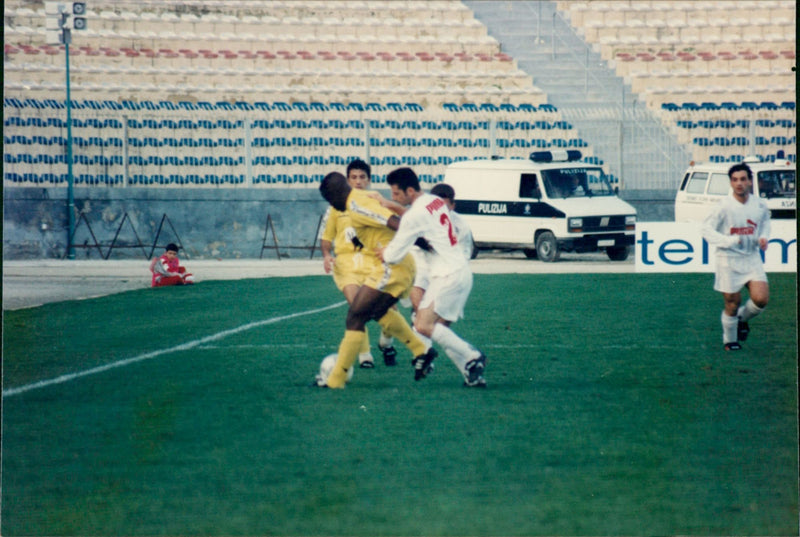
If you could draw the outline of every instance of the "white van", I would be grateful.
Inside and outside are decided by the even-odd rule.
[[[702,221],[714,206],[731,191],[728,171],[734,163],[705,163],[699,164],[691,163],[684,175],[675,199],[675,221],[680,222]],[[762,162],[758,156],[745,158],[744,162],[750,167],[753,173],[753,194],[762,198],[770,209],[772,219],[796,219],[796,165],[789,160],[779,159],[772,162]]]
[[[549,262],[556,261],[561,251],[574,252],[605,251],[611,260],[625,260],[635,239],[636,209],[619,198],[600,165],[579,162],[582,154],[577,150],[532,152],[529,159],[472,160],[456,162],[447,167],[443,181],[452,186],[456,195],[456,209],[471,227],[475,246],[473,258],[479,249],[521,249],[527,257]]]

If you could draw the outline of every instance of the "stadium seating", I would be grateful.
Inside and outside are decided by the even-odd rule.
[[[89,7],[90,29],[76,34],[70,50],[73,122],[67,130],[65,115],[65,49],[43,43],[44,11],[20,0],[10,0],[5,4],[4,180],[7,185],[62,183],[69,130],[80,184],[225,187],[283,185],[306,188],[346,157],[368,158],[376,168],[414,162],[427,181],[440,181],[445,165],[464,158],[499,156],[526,158],[531,148],[580,147],[589,162],[603,162],[542,93],[462,2],[370,2],[367,17],[364,2],[281,2],[147,1],[116,7]],[[754,151],[765,156],[779,148],[794,156],[794,74],[794,3],[783,0],[769,0],[768,10],[753,2],[733,2],[728,10],[690,2],[630,0],[623,2],[558,2],[575,27],[633,87],[676,136],[695,151],[726,157]]]

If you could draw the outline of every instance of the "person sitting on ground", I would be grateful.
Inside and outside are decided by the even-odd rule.
[[[186,285],[194,283],[194,279],[192,274],[187,272],[185,267],[181,266],[178,256],[178,246],[173,243],[166,245],[166,250],[164,254],[158,258],[152,260],[150,264],[150,270],[152,274],[152,287],[156,287],[178,285]]]

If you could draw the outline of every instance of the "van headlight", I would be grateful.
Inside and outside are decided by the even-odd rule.
[[[582,218],[570,218],[568,222],[569,231],[574,233],[575,232],[582,232],[583,225]]]
[[[631,230],[635,229],[636,217],[635,215],[629,215],[625,217],[625,226],[626,230]]]

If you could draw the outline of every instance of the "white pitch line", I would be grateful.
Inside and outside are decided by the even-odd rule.
[[[143,354],[130,358],[107,364],[86,370],[36,382],[15,388],[11,388],[2,392],[3,398],[13,396],[33,390],[67,382],[80,378],[96,374],[135,363],[155,358],[164,354],[192,349],[204,344],[222,339],[229,336],[255,328],[303,316],[315,314],[340,307],[346,304],[346,300],[331,305],[315,309],[249,323],[232,329],[227,330],[173,347]]]

